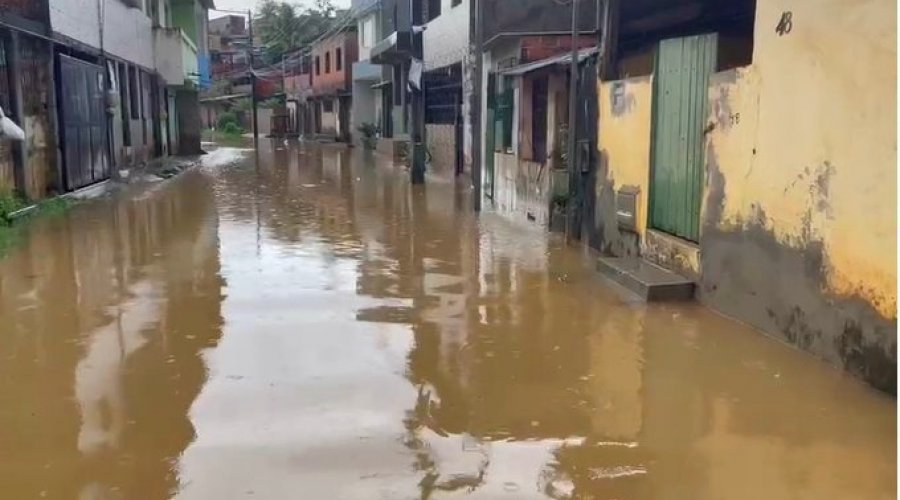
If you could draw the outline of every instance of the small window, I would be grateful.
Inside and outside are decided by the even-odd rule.
[[[315,75],[320,75],[321,73],[320,56],[316,56],[315,59]]]
[[[442,0],[428,0],[428,5],[427,20],[429,21],[434,19],[441,15],[441,4]]]
[[[325,73],[327,74],[331,72],[331,55],[330,51],[325,54]]]
[[[342,50],[341,48],[337,48],[335,54],[335,70],[337,71],[341,71],[342,69]]]

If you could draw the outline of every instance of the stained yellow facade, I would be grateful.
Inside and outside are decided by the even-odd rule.
[[[718,169],[724,181],[724,201],[720,225],[743,225],[762,221],[784,245],[800,247],[814,240],[823,242],[828,293],[862,297],[887,318],[896,318],[896,15],[896,4],[888,0],[831,0],[814,2],[794,1],[758,1],[752,66],[714,76],[710,86],[710,120],[716,127],[707,137],[707,164]],[[774,28],[788,11],[793,29],[780,35]]]
[[[598,83],[598,164],[591,244],[603,253],[623,257],[641,256],[696,281],[698,298],[709,306],[812,353],[884,391],[896,394],[897,263],[896,3],[890,0],[757,0],[751,26],[719,33],[717,63],[708,85],[703,140],[703,178],[700,186],[699,241],[691,242],[649,228],[655,89],[651,55],[660,38],[648,37],[619,56],[617,71],[623,79]],[[634,230],[620,227],[628,192],[639,192]],[[699,25],[684,36],[708,34],[709,25]]]
[[[602,160],[608,165],[610,179],[615,190],[625,186],[634,186],[640,189],[636,218],[638,233],[643,234],[647,227],[647,211],[649,196],[649,161],[650,149],[653,85],[651,76],[599,83],[598,94],[599,123],[598,132],[598,143]]]

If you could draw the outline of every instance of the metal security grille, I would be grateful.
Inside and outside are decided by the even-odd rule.
[[[462,103],[462,86],[461,71],[457,65],[426,73],[423,75],[425,102],[425,124],[456,124],[460,115]]]

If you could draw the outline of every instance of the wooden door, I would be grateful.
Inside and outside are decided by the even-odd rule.
[[[707,92],[709,76],[715,69],[717,46],[716,33],[665,40],[660,43],[657,54],[655,71],[652,163],[650,194],[650,221],[651,227],[695,242],[699,240],[699,223],[703,177],[703,132],[706,115]]]

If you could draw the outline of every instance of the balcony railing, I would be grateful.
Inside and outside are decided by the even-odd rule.
[[[198,50],[196,46],[186,35],[181,28],[169,27],[158,27],[154,29],[155,49],[155,58],[156,68],[168,86],[194,86],[198,84],[199,76]]]

